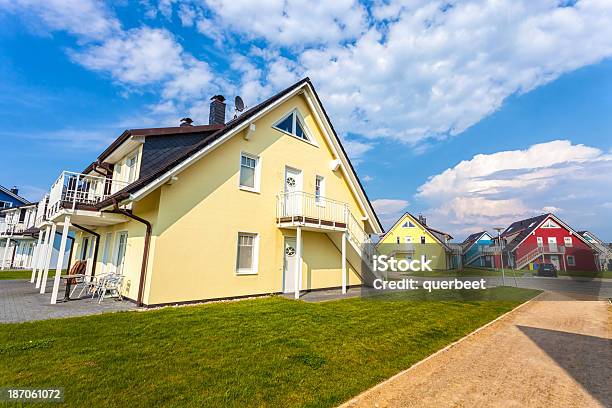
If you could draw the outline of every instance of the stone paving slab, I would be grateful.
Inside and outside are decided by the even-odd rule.
[[[120,301],[113,298],[105,298],[99,305],[97,298],[92,299],[88,297],[64,303],[50,304],[52,280],[47,282],[47,293],[41,294],[29,280],[0,280],[0,323],[11,323],[81,316],[137,309],[136,305],[128,300]],[[60,289],[60,297],[64,297],[64,285]]]

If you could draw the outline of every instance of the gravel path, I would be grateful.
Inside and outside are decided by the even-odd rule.
[[[612,307],[608,301],[595,301],[575,299],[566,294],[546,293],[535,300],[447,350],[362,394],[345,404],[346,407],[465,407],[485,406],[506,407],[612,407]]]

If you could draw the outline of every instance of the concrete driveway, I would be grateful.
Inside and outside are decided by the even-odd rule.
[[[513,407],[612,407],[612,307],[607,300],[585,300],[584,295],[546,292],[540,297],[461,342],[364,393],[347,403],[346,407],[463,407],[486,406]]]

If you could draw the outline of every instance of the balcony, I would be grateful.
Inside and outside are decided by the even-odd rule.
[[[51,220],[59,213],[63,210],[73,210],[98,211],[96,205],[109,197],[113,194],[127,186],[127,182],[119,181],[108,178],[64,171],[53,184],[49,195],[45,213],[47,219]]]
[[[278,226],[282,227],[303,226],[323,229],[346,230],[349,224],[351,214],[347,203],[318,196],[305,192],[297,191],[281,193],[277,195],[276,216]]]
[[[23,222],[11,223],[3,220],[0,224],[0,236],[7,237],[16,235],[20,235],[26,230],[26,226]]]
[[[46,211],[49,198],[49,194],[47,194],[37,203],[36,216],[34,226],[37,228],[41,228],[43,224],[47,221]]]

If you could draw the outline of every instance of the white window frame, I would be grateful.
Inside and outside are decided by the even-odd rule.
[[[325,177],[317,175],[315,178],[315,203],[316,205],[324,207],[325,205],[326,190],[326,186]],[[317,195],[317,181],[319,184],[319,195]]]
[[[309,129],[306,125],[303,117],[297,108],[295,108],[288,113],[282,116],[279,120],[275,122],[272,128],[285,134],[302,141],[312,145],[318,147],[317,143]],[[291,115],[293,115],[293,133],[288,132],[276,126],[282,122]],[[294,134],[296,130],[296,123],[299,121],[307,139],[302,138]]]
[[[105,234],[105,241],[103,251],[102,261],[103,267],[103,273],[107,273],[109,270],[109,265],[112,265],[112,259],[113,251],[112,253],[113,233],[109,232]]]
[[[406,236],[404,237],[404,241],[407,245],[408,244],[412,243],[412,237],[410,236]]]
[[[542,228],[550,229],[561,228],[557,223],[550,219],[547,219],[541,227]]]
[[[538,247],[542,247],[544,246],[543,237],[536,237],[537,245]]]
[[[258,275],[259,253],[259,234],[257,233],[243,231],[239,231],[237,235],[236,250],[236,275]],[[240,244],[240,236],[253,236],[252,257],[252,263],[251,268],[239,268]]]
[[[566,258],[568,267],[569,266],[576,266],[575,259],[576,258],[572,255],[567,255]],[[570,260],[571,258],[571,262]]]
[[[571,236],[567,236],[565,237],[564,238],[564,243],[565,247],[573,247],[573,240]]]
[[[125,241],[125,247],[123,255],[122,266],[125,266],[126,257],[127,253],[129,238],[129,234],[127,230],[117,231],[114,236],[112,264],[114,269],[113,272],[117,272],[119,269],[119,260],[118,258],[119,254],[120,236],[124,234],[126,238]],[[125,275],[123,268],[122,269],[120,274]]]
[[[125,160],[126,174],[126,183],[132,183],[137,180],[138,176],[137,174],[138,168],[138,151],[135,151],[127,156]],[[129,166],[129,162],[133,160],[133,166]]]
[[[1,209],[11,208],[13,203],[9,201],[0,200],[0,204],[3,204],[0,208]]]
[[[261,164],[261,157],[242,151],[240,154],[239,159],[239,168],[238,181],[239,189],[250,192],[260,193],[260,186]],[[256,161],[255,162],[254,187],[246,186],[241,184],[242,159],[243,156],[251,159]]]

